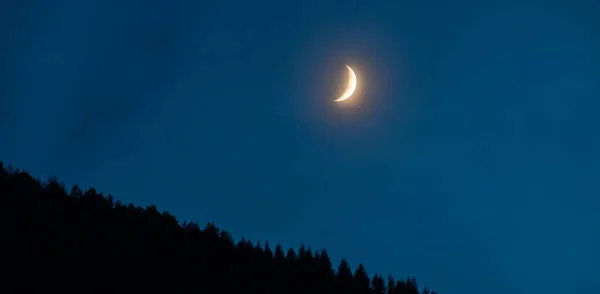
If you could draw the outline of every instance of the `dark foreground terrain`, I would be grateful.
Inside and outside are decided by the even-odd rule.
[[[325,249],[315,250],[301,245],[297,251],[290,249],[286,251],[279,245],[272,247],[267,243],[262,244],[243,239],[235,243],[227,232],[210,223],[202,229],[194,222],[179,223],[173,215],[158,210],[155,206],[141,207],[132,204],[124,205],[110,195],[106,196],[92,188],[84,192],[75,185],[69,193],[54,177],[44,184],[26,172],[6,167],[0,163],[0,195],[2,227],[2,269],[0,293],[46,293],[54,291],[61,293],[268,293],[405,294],[434,294],[426,288],[420,291],[416,280],[412,277],[400,280],[375,274],[371,278],[361,264],[354,272],[346,260],[342,260],[337,269],[333,268]]]

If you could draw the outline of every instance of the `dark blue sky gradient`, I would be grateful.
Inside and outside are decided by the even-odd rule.
[[[93,186],[120,199],[171,211],[181,220],[211,221],[239,236],[296,246],[302,242],[313,247],[326,246],[336,262],[345,255],[354,267],[362,260],[370,273],[413,275],[442,294],[571,293],[600,293],[600,187],[599,87],[600,83],[600,5],[594,1],[241,1],[9,0],[0,2],[0,160],[26,169],[42,179],[53,173],[70,185]],[[344,78],[344,63],[353,66],[359,76],[359,90],[354,107],[332,103]]]

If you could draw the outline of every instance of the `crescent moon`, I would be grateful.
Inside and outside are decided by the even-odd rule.
[[[354,72],[350,66],[346,65],[347,68],[349,73],[349,79],[346,87],[343,93],[338,99],[337,99],[333,101],[337,102],[343,101],[351,97],[354,92],[356,89],[357,84],[357,80],[356,76]]]

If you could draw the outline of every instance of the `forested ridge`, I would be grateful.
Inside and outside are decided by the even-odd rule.
[[[334,269],[326,249],[314,250],[303,245],[294,250],[242,238],[239,242],[234,242],[229,233],[210,223],[203,228],[193,222],[179,223],[171,213],[159,211],[155,206],[142,207],[131,204],[125,205],[111,195],[104,195],[93,188],[83,191],[75,185],[69,191],[54,177],[44,183],[31,176],[28,172],[4,166],[0,161],[0,194],[2,206],[2,250],[4,269],[2,277],[4,292],[51,291],[86,293],[131,293],[152,292],[175,293],[259,293],[412,294],[436,294],[425,287],[419,287],[414,277],[397,279],[377,274],[369,275],[362,264],[353,270],[344,258]]]

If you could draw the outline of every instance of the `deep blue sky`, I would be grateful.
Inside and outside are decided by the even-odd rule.
[[[0,2],[0,159],[44,178],[53,173],[70,185],[93,186],[126,202],[154,204],[186,220],[211,221],[239,236],[296,246],[303,242],[314,247],[325,246],[336,260],[346,256],[354,266],[363,261],[368,271],[401,276],[412,274],[443,294],[568,293],[600,293],[600,188],[597,183],[600,173],[599,101],[600,95],[600,21],[596,20],[600,6],[592,1],[327,1],[243,1],[9,0]],[[332,103],[344,78],[344,64],[352,65],[359,76],[359,90],[354,108]]]

